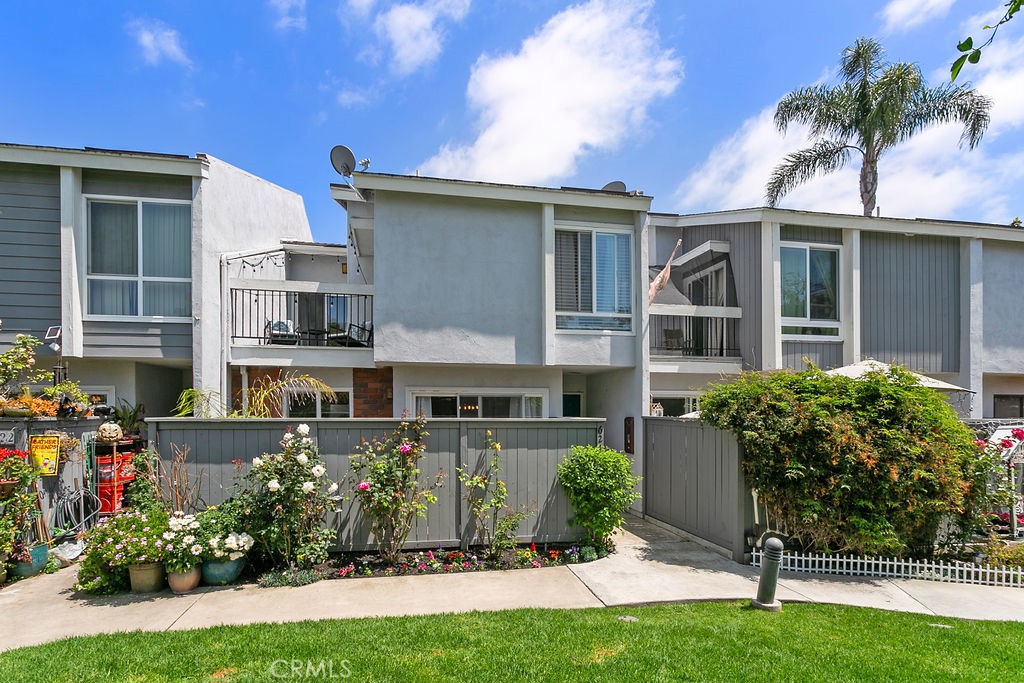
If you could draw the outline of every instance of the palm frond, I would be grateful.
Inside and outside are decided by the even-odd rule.
[[[899,140],[905,140],[928,125],[955,122],[964,125],[960,140],[961,147],[966,144],[971,150],[979,143],[990,122],[991,100],[964,84],[957,86],[946,84],[932,88],[925,88],[921,90],[906,113],[899,131]]]
[[[808,125],[812,136],[827,136],[849,138],[852,132],[852,109],[844,88],[834,88],[818,85],[798,89],[784,96],[777,105],[774,121],[779,132],[785,132],[790,123],[802,123]]]
[[[773,170],[766,188],[766,199],[768,206],[774,207],[780,198],[798,185],[820,174],[824,175],[840,169],[847,163],[851,150],[858,148],[837,140],[820,140],[810,147],[787,155],[782,163]]]
[[[858,38],[853,45],[844,49],[841,58],[841,72],[843,79],[849,82],[866,83],[872,82],[885,65],[882,59],[885,53],[884,47],[874,39],[868,38]]]
[[[288,394],[314,398],[318,393],[332,402],[338,400],[334,392],[324,381],[306,374],[284,373],[278,377],[262,376],[249,387],[246,407],[239,416],[249,418],[268,418],[280,415],[282,402]]]

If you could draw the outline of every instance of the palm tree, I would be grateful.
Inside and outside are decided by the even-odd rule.
[[[979,142],[989,123],[990,100],[965,85],[955,86],[949,84],[927,88],[918,65],[908,63],[885,64],[882,60],[884,48],[873,39],[861,38],[843,51],[841,62],[842,81],[833,87],[822,85],[801,88],[786,95],[778,104],[774,119],[779,130],[784,133],[791,122],[808,124],[812,137],[819,138],[811,147],[789,154],[773,171],[766,188],[767,205],[774,207],[784,194],[819,173],[826,174],[841,169],[855,150],[861,154],[860,191],[865,216],[874,213],[878,177],[877,164],[881,154],[932,124],[958,122],[964,126],[960,142],[973,149]]]

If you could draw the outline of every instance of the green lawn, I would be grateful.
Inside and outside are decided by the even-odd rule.
[[[927,680],[1018,681],[1024,679],[1024,623],[977,622],[838,606],[788,604],[780,615],[754,611],[740,603],[702,604],[580,610],[539,610],[212,628],[207,630],[124,634],[77,638],[0,654],[0,681],[273,681],[279,673],[286,680],[325,680],[331,673],[336,680],[415,681],[603,680],[612,681],[681,680]],[[618,621],[619,615],[635,615],[637,622]],[[296,660],[300,670],[292,677],[290,660]],[[0,632],[16,624],[0,624]]]

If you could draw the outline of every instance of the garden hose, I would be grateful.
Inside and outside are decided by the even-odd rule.
[[[100,500],[93,492],[86,488],[62,492],[54,505],[52,529],[58,537],[54,541],[59,541],[69,536],[73,537],[91,528],[99,515],[100,507]]]

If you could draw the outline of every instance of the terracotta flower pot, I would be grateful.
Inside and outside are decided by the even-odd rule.
[[[131,591],[137,593],[143,593],[160,591],[164,586],[165,580],[164,569],[162,563],[143,563],[139,564],[134,564],[129,566],[129,574]]]
[[[203,582],[208,585],[227,585],[237,580],[244,566],[245,560],[245,556],[234,560],[213,560],[205,561],[202,566],[202,574]]]
[[[187,593],[195,589],[199,584],[202,574],[200,566],[198,565],[186,572],[179,572],[169,571],[167,574],[167,582],[172,592],[176,594],[182,594]]]

